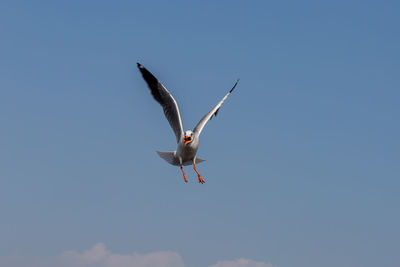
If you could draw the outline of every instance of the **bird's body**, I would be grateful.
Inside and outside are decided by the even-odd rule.
[[[189,137],[192,132],[193,134],[193,138],[192,136],[193,141],[185,145],[184,142],[179,142],[177,148],[176,152],[176,156],[178,159],[181,158],[183,164],[189,165],[192,164],[187,162],[193,162],[196,156],[199,144],[199,136],[196,136],[193,132],[189,131],[185,131],[190,135],[185,135]]]
[[[157,151],[160,157],[162,158],[172,165],[180,166],[186,183],[187,179],[182,167],[184,166],[193,164],[195,170],[198,175],[198,180],[200,183],[204,183],[203,179],[196,169],[196,164],[205,161],[196,156],[199,144],[199,137],[201,132],[205,125],[212,117],[217,115],[220,107],[236,86],[238,82],[237,80],[233,87],[217,105],[209,112],[204,116],[196,126],[193,131],[189,130],[184,132],[178,106],[175,100],[165,87],[145,68],[141,64],[137,63],[139,69],[144,79],[148,85],[154,98],[162,107],[165,115],[169,123],[175,134],[177,142],[177,151],[163,152]]]
[[[192,165],[194,161],[197,163],[203,162],[204,160],[197,157],[196,156],[199,144],[199,140],[198,138],[194,138],[192,142],[191,142],[186,145],[185,146],[183,142],[178,143],[176,151],[168,152],[163,152],[157,151],[158,154],[169,163],[173,165],[178,166],[181,164],[185,166],[190,165]]]
[[[183,165],[191,165],[194,160],[194,157],[195,159],[198,148],[198,140],[196,140],[196,144],[194,140],[192,143],[185,146],[179,143],[176,152],[176,158],[179,160],[180,157]]]

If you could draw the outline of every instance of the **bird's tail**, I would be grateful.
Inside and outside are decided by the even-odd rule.
[[[195,159],[196,163],[195,161],[196,164],[206,161],[206,160],[196,157],[196,161]],[[193,161],[187,161],[182,164],[185,166],[193,165]]]
[[[206,161],[206,160],[196,157],[196,164],[199,163]]]
[[[164,152],[156,151],[159,156],[169,163],[173,165],[179,165],[179,163],[177,159],[175,157],[175,151],[169,152]]]
[[[156,151],[159,156],[169,163],[176,166],[179,166],[179,161],[175,156],[175,151],[169,152],[164,152]],[[203,162],[206,160],[196,157],[196,164],[199,163]],[[184,166],[191,165],[194,163],[192,161],[188,161],[188,162],[183,163]]]

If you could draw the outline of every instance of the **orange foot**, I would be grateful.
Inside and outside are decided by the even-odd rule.
[[[205,181],[199,174],[198,178],[198,182],[202,184],[206,183],[205,182]]]
[[[193,161],[193,165],[194,169],[196,172],[198,176],[198,182],[202,184],[206,183],[205,182],[204,180],[199,173],[196,168],[195,161]]]
[[[183,174],[184,181],[187,183],[188,181],[186,177],[185,173],[181,165],[180,168]]]

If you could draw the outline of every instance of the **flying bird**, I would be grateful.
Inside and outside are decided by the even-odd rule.
[[[179,166],[182,172],[185,183],[188,181],[182,166],[192,165],[198,176],[198,182],[203,184],[205,182],[199,173],[196,168],[196,164],[206,160],[201,159],[196,156],[199,144],[199,136],[207,122],[212,119],[213,116],[216,116],[221,106],[235,88],[239,80],[238,79],[234,85],[218,104],[205,115],[202,118],[193,130],[184,131],[178,106],[176,101],[166,88],[155,76],[139,63],[136,63],[139,69],[150,90],[153,97],[162,107],[166,118],[175,134],[177,143],[177,151],[163,152],[157,151],[159,156],[172,165]]]

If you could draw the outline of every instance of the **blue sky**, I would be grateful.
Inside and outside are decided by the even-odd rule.
[[[53,258],[67,251],[82,253],[101,243],[112,253],[149,255],[170,250],[186,267],[211,265],[240,258],[278,267],[398,266],[400,183],[399,69],[400,65],[399,4],[395,1],[205,1],[201,2],[175,1],[43,1],[36,3],[25,1],[1,1],[0,6],[0,208],[0,261],[8,256]],[[189,184],[184,184],[179,168],[166,164],[154,151],[175,150],[175,138],[157,103],[153,100],[136,66],[137,60],[154,73],[172,93],[179,104],[185,129],[192,129],[203,115],[221,99],[237,78],[241,79],[237,88],[202,133],[198,155],[208,161],[197,166],[207,182],[203,185],[197,184],[194,170],[187,166]]]

